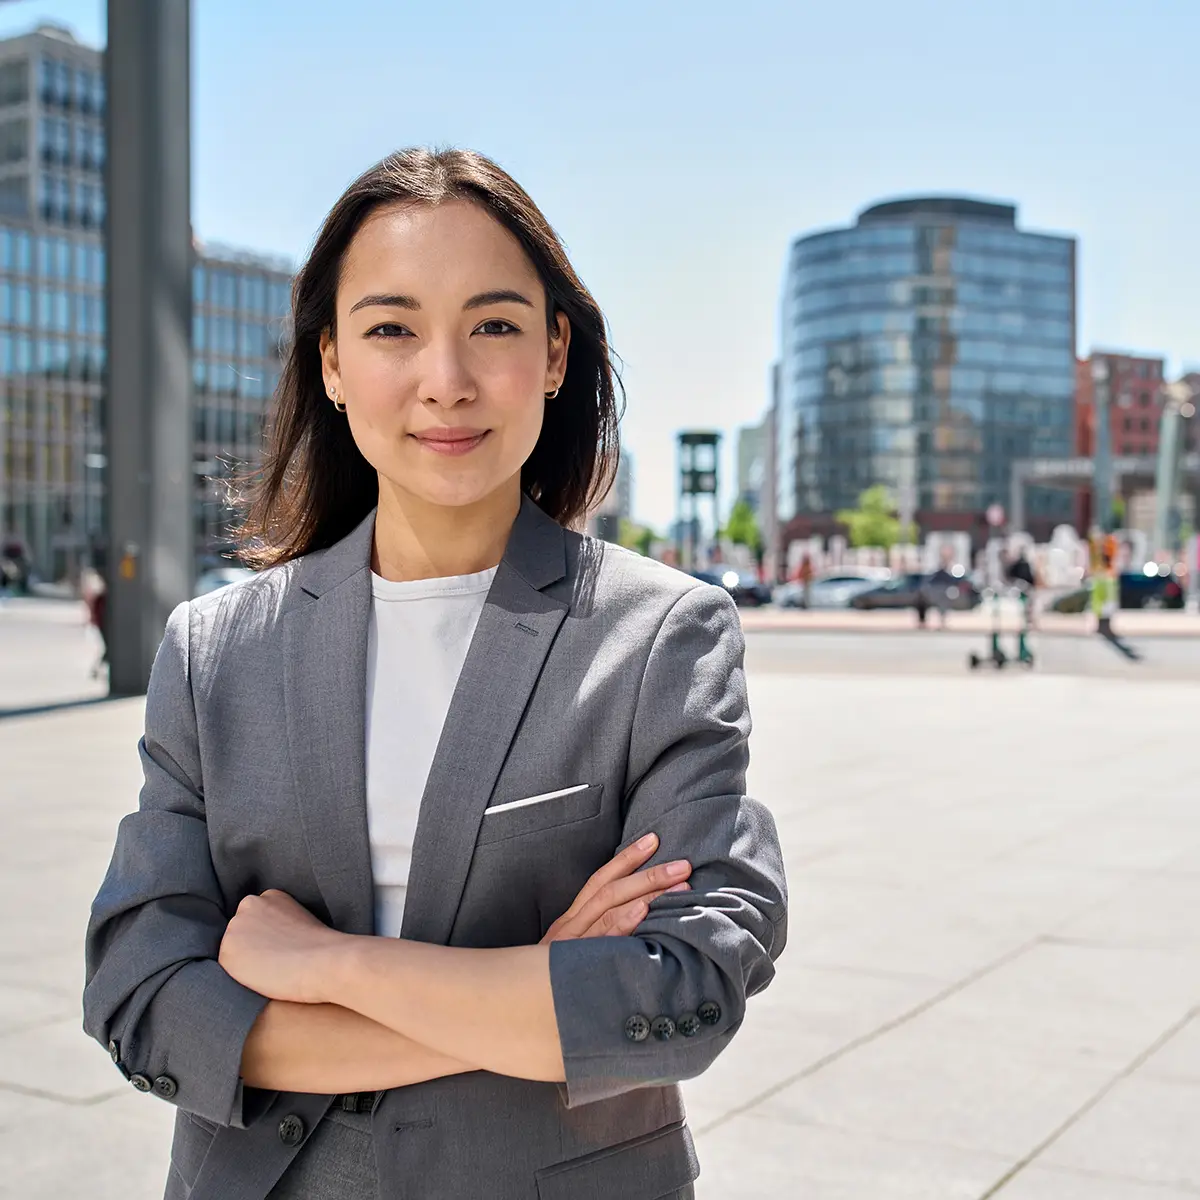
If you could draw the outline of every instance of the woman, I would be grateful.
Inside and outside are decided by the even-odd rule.
[[[743,794],[749,728],[738,617],[722,590],[569,531],[610,482],[616,457],[616,402],[602,316],[535,204],[497,165],[474,153],[405,151],[368,170],[334,206],[293,289],[294,333],[275,403],[271,451],[246,532],[261,575],[174,611],[148,689],[140,810],[125,819],[89,924],[85,1023],[134,1086],[178,1105],[167,1197],[228,1200],[365,1196],[439,1198],[690,1197],[697,1167],[676,1081],[701,1073],[741,1025],[747,996],[768,984],[785,936],[785,878],[770,814]]]

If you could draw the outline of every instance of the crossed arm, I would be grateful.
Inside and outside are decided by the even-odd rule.
[[[619,853],[587,882],[574,902],[538,945],[484,950],[436,946],[390,938],[345,935],[327,928],[284,892],[272,891],[243,899],[223,938],[218,961],[237,982],[270,998],[244,1043],[240,1076],[250,1086],[275,1090],[327,1093],[386,1089],[479,1069],[524,1078],[562,1081],[564,1070],[550,984],[549,942],[576,938],[629,935],[647,915],[650,901],[666,892],[686,889],[690,865],[680,861],[637,870],[656,850],[659,840],[650,834]],[[490,997],[485,1009],[478,997]]]

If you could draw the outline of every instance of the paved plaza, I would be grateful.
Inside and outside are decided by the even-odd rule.
[[[791,939],[772,988],[754,1000],[734,1045],[703,1078],[685,1087],[703,1169],[701,1200],[1182,1200],[1200,1195],[1200,822],[1191,738],[1200,697],[1200,660],[1190,639],[1145,639],[1140,670],[1097,639],[1044,637],[1045,671],[970,674],[961,663],[971,634],[751,632],[748,656],[755,719],[751,788],[775,810],[789,867]],[[162,1194],[172,1109],[131,1089],[79,1028],[83,925],[121,814],[135,804],[140,700],[36,709],[99,694],[87,675],[92,648],[73,608],[13,604],[0,611],[0,709],[15,713],[0,719],[0,904],[0,1197],[147,1200]]]

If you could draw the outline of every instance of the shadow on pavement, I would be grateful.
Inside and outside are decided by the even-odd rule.
[[[99,705],[127,697],[111,696],[95,697],[60,701],[24,707],[0,708],[0,720],[40,715]]]

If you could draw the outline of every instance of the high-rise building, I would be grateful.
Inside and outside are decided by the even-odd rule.
[[[41,577],[67,576],[101,549],[104,535],[105,266],[102,233],[105,211],[103,182],[105,93],[101,54],[56,26],[45,25],[28,35],[0,41],[0,543],[23,546]],[[197,552],[201,564],[228,544],[217,487],[235,460],[251,464],[258,458],[261,415],[278,379],[281,326],[289,307],[290,264],[275,259],[198,245],[194,276],[194,372]]]
[[[741,427],[738,431],[737,446],[736,499],[746,502],[757,513],[761,510],[767,463],[767,438],[769,430],[769,418],[764,418],[759,424]]]
[[[1006,502],[1015,459],[1068,456],[1073,444],[1075,373],[1075,240],[1017,229],[1014,206],[952,197],[897,199],[862,211],[854,225],[802,237],[791,246],[782,305],[782,339],[776,437],[777,502],[783,541],[836,530],[835,512],[855,505],[860,494],[874,483],[888,486],[902,512],[926,531],[957,529],[983,535],[987,506]],[[1029,524],[1040,531],[1071,517],[1070,494],[1031,488],[1027,496]]]

